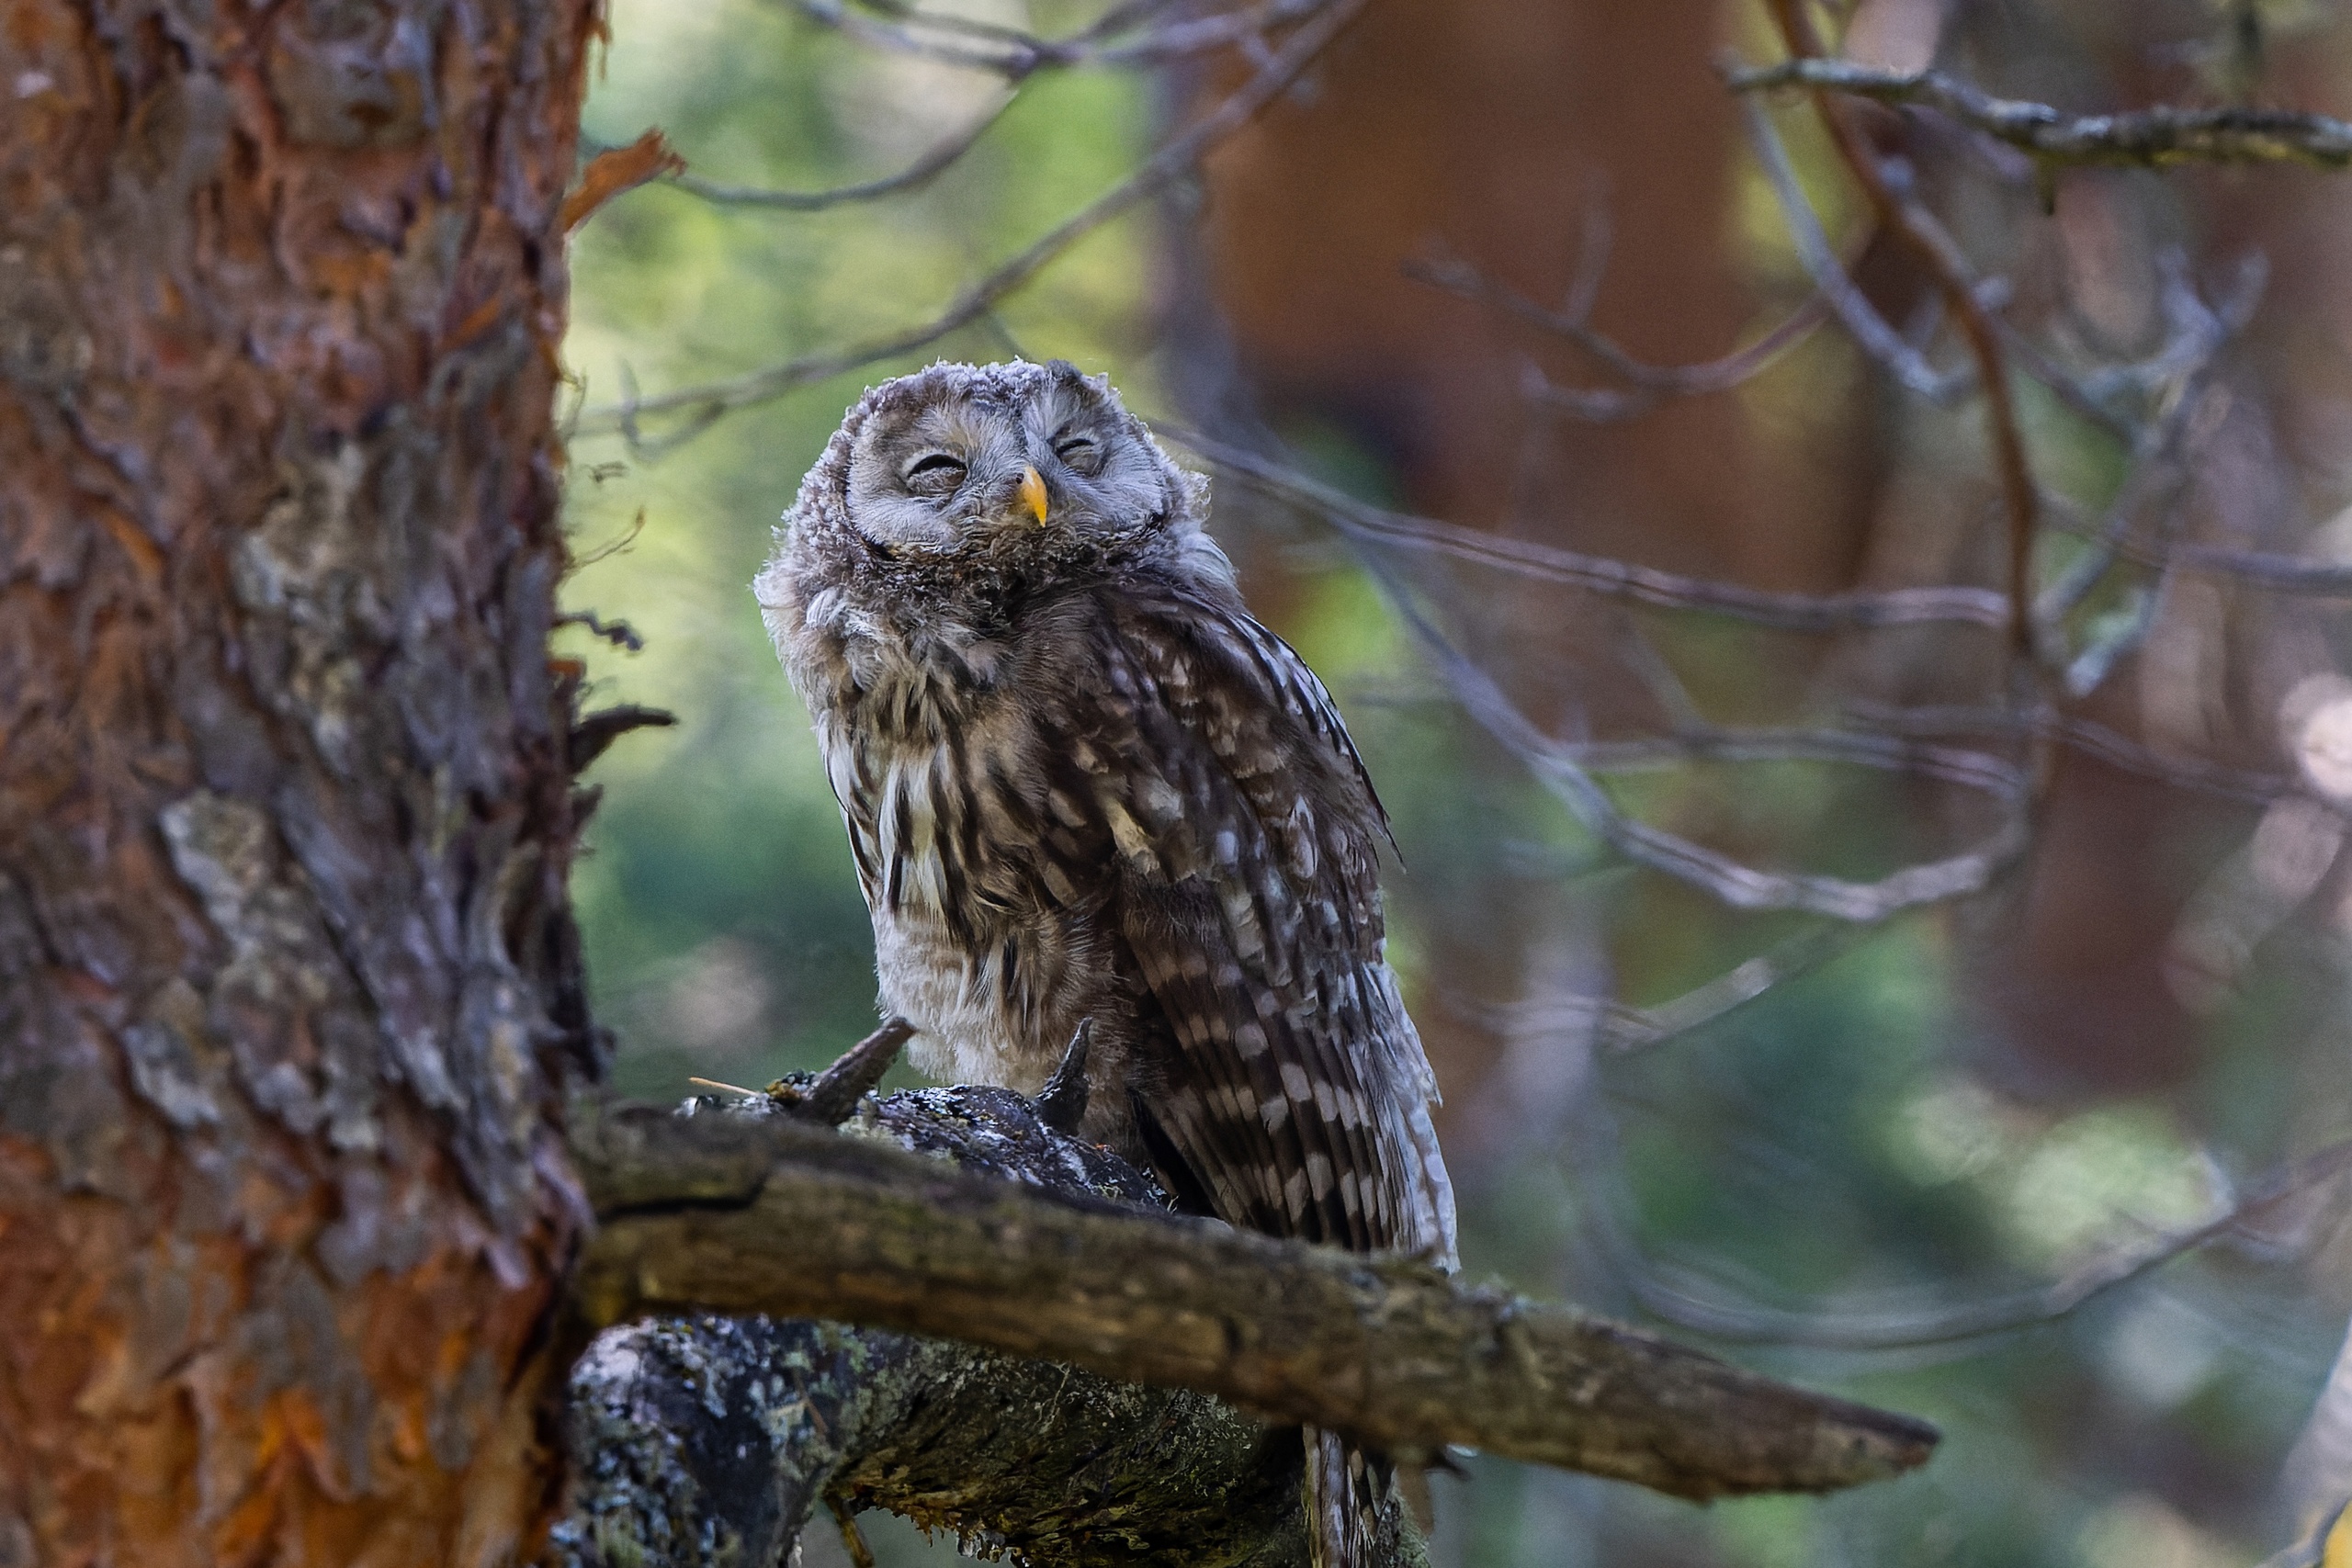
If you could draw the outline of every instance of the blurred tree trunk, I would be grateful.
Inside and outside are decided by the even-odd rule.
[[[1674,0],[1642,6],[1480,0],[1380,0],[1319,62],[1303,101],[1280,104],[1209,162],[1197,248],[1179,279],[1178,312],[1213,314],[1231,335],[1228,362],[1178,367],[1184,395],[1207,423],[1231,396],[1311,453],[1338,434],[1384,467],[1408,506],[1468,526],[1774,587],[1817,591],[1849,586],[1860,563],[1862,477],[1847,467],[1860,430],[1843,405],[1814,421],[1800,442],[1758,440],[1735,398],[1673,401],[1632,423],[1579,424],[1534,407],[1521,392],[1523,367],[1537,362],[1565,386],[1622,386],[1555,336],[1408,276],[1406,265],[1440,251],[1553,310],[1566,301],[1596,240],[1605,254],[1591,324],[1657,365],[1708,360],[1736,347],[1758,313],[1733,237],[1737,118],[1713,64],[1739,12],[1714,0]],[[1477,628],[1525,709],[1544,722],[1604,733],[1648,712],[1645,697],[1601,670],[1620,623],[1605,615],[1564,615],[1558,594],[1529,592],[1480,602]],[[1428,968],[1460,999],[1491,1001],[1524,992],[1529,954],[1547,923],[1525,883],[1487,861],[1471,834],[1397,896],[1430,903]],[[1465,1009],[1428,998],[1416,1011],[1450,1097],[1442,1134],[1476,1166],[1481,1130],[1461,1117],[1501,1045]],[[1241,542],[1252,601],[1279,620],[1286,594],[1280,567]],[[1183,333],[1193,354],[1215,333]]]
[[[299,0],[277,7],[12,0],[0,36],[0,1563],[510,1562],[532,1549],[553,1501],[543,1429],[546,1330],[580,1212],[560,1148],[562,1089],[593,1060],[562,886],[577,823],[565,756],[570,691],[545,652],[563,554],[551,404],[566,295],[558,207],[571,170],[595,0]]]

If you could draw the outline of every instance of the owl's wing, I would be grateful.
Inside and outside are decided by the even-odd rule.
[[[1386,820],[1329,694],[1293,649],[1238,608],[1172,590],[1124,595],[1102,606],[1091,717],[1072,754],[1108,824],[1117,868],[1110,915],[1147,1000],[1138,1025],[1157,1042],[1160,1082],[1137,1097],[1136,1115],[1156,1163],[1229,1224],[1357,1248],[1451,1248],[1451,1201],[1427,1117],[1434,1083],[1383,953],[1384,923],[1375,863]]]

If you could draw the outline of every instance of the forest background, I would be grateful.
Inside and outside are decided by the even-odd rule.
[[[2312,1414],[2351,1313],[2339,1163],[2295,1180],[2351,1123],[2341,746],[2344,565],[2352,561],[2352,185],[2312,168],[2036,170],[1931,113],[1871,110],[1867,127],[1971,254],[2004,321],[2077,391],[2139,393],[2146,422],[2102,421],[2021,370],[2014,410],[2047,525],[2029,564],[2046,594],[2097,554],[2084,536],[2120,515],[2141,548],[2051,618],[2076,638],[2055,680],[2074,728],[2004,734],[2000,637],[1967,624],[1798,631],[1541,579],[1517,563],[1345,538],[1346,502],[1216,468],[1216,525],[1259,610],[1333,686],[1397,826],[1391,946],[1440,1073],[1471,1274],[1653,1324],[1776,1373],[1936,1420],[1947,1439],[1923,1473],[1838,1496],[1687,1506],[1600,1481],[1476,1461],[1438,1484],[1440,1563],[1981,1564],[2211,1568],[2260,1561],[2352,1486]],[[574,241],[570,610],[628,623],[640,650],[576,623],[561,635],[603,698],[672,709],[680,723],[615,747],[573,887],[619,1090],[674,1100],[693,1075],[750,1086],[828,1061],[873,1021],[868,931],[832,800],[747,587],[801,475],[861,387],[933,358],[1065,357],[1109,374],[1144,417],[1252,454],[1366,506],[1777,593],[2003,585],[2001,471],[1969,390],[1917,384],[1966,360],[1929,276],[1881,230],[1804,98],[1763,99],[1775,141],[1757,141],[1719,66],[1781,57],[1768,6],[1376,0],[1294,89],[1163,193],[1080,236],[1026,284],[933,344],[798,384],[696,427],[615,410],[910,327],[1123,179],[1250,70],[1238,51],[1004,71],[996,35],[1067,36],[1098,13],[1060,0],[957,0],[921,48],[892,8],[618,0],[585,126],[605,146],[658,126],[690,167],[602,209]],[[2352,21],[2338,6],[1870,0],[1838,23],[1848,55],[2086,111],[2154,102],[2352,110]],[[2001,792],[1920,735],[1929,715],[2018,768],[2034,833],[1956,895],[1849,912],[1734,907],[1724,885],[1629,861],[1511,738],[1474,721],[1447,649],[1604,777],[1611,807],[1771,872],[1872,881],[1997,840]],[[1896,347],[1821,326],[1801,213],[1809,209]],[[876,197],[777,210],[721,188],[820,192],[902,169],[988,124],[938,175]],[[1666,389],[1611,366],[1702,363],[1760,343],[1750,362]],[[868,1519],[885,1564],[945,1560],[952,1544]],[[1727,744],[1729,727],[1809,743]],[[1807,207],[1770,176],[1777,145]],[[2228,572],[2239,556],[2310,571]]]

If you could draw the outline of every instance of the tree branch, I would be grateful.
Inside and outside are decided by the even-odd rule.
[[[1262,493],[1322,518],[1351,540],[1445,557],[1658,608],[1704,611],[1792,633],[1824,633],[1938,623],[1970,624],[1997,630],[2007,623],[2007,601],[1996,592],[1961,584],[1820,594],[1781,592],[1660,570],[1614,558],[1585,554],[1374,507],[1262,456],[1162,421],[1153,421],[1153,431]]]
[[[2026,846],[2031,780],[1989,757],[1958,767],[1956,753],[1933,760],[1938,775],[1989,793],[2001,808],[1999,823],[1972,848],[1941,860],[1907,864],[1870,882],[1817,874],[1782,874],[1746,863],[1623,812],[1581,762],[1577,747],[1548,735],[1516,706],[1489,672],[1455,647],[1393,564],[1370,550],[1363,558],[1453,699],[1566,806],[1588,832],[1628,858],[1700,887],[1733,908],[1804,910],[1855,923],[1875,923],[1900,910],[1964,897],[1983,889]],[[1646,603],[1713,609],[1797,631],[1945,618],[2006,626],[2009,602],[1986,591],[1956,587],[1827,596],[1777,594],[1653,571],[1626,562],[1571,554],[1371,508],[1257,456],[1162,425],[1159,432],[1264,491],[1325,517],[1351,543],[1396,545],[1430,550]],[[1880,744],[1840,743],[1838,760],[1916,769],[1925,760]],[[1815,737],[1804,748],[1817,755],[1829,748]]]
[[[1406,275],[1461,298],[1490,305],[1573,344],[1630,385],[1630,389],[1558,386],[1532,363],[1521,377],[1524,393],[1538,404],[1590,423],[1613,423],[1640,417],[1670,399],[1702,396],[1730,389],[1756,377],[1809,337],[1832,313],[1826,296],[1816,290],[1785,318],[1745,346],[1712,360],[1679,366],[1652,366],[1590,325],[1590,290],[1579,288],[1569,309],[1555,311],[1545,309],[1464,263],[1445,256],[1406,263]]]
[[[1975,365],[1977,383],[1985,402],[1986,428],[2007,516],[2007,590],[2012,649],[2023,659],[2034,653],[2030,573],[2032,548],[2039,524],[2039,499],[2005,362],[2001,329],[1981,298],[1972,268],[1957,243],[1919,200],[1907,181],[1894,179],[1849,111],[1850,107],[1816,89],[1814,103],[1839,153],[1882,223],[1913,251],[1939,286]],[[1826,53],[1811,13],[1800,0],[1769,0],[1769,6],[1794,63],[1816,61]]]
[[[898,172],[865,181],[819,190],[795,191],[741,186],[709,180],[681,169],[659,176],[658,183],[668,185],[714,206],[807,212],[876,199],[921,188],[960,160],[991,129],[1016,100],[1018,93],[1009,93],[989,110],[966,127],[944,138]]]
[[[930,321],[863,344],[824,351],[716,382],[582,412],[573,435],[620,434],[637,452],[663,451],[696,435],[728,413],[865,366],[914,352],[987,316],[1000,301],[1023,286],[1080,239],[1161,191],[1190,172],[1210,150],[1237,132],[1283,94],[1360,11],[1365,0],[1332,0],[1292,33],[1244,85],[1225,99],[1211,114],[1170,141],[1121,182],[967,288]],[[680,428],[658,441],[646,440],[640,421],[657,415],[681,418]]]
[[[1452,1444],[1622,1479],[1691,1499],[1766,1491],[1825,1491],[1895,1474],[1925,1461],[1936,1437],[1923,1423],[1801,1391],[1620,1326],[1458,1281],[1411,1259],[1374,1259],[1265,1237],[1092,1196],[1006,1182],[780,1118],[693,1118],[623,1109],[584,1118],[572,1150],[602,1225],[575,1274],[576,1308],[595,1326],[655,1313],[709,1311],[817,1316],[983,1343],[1019,1356],[1057,1359],[1120,1381],[1201,1389],[1276,1421],[1324,1425],[1406,1455]],[[1073,1180],[1092,1189],[1081,1161],[1101,1153],[1038,1127],[1069,1155]],[[971,1103],[1020,1099],[1001,1090],[963,1089]]]
[[[1787,1307],[1726,1299],[1727,1287],[1641,1256],[1623,1224],[1610,1224],[1603,1234],[1629,1289],[1646,1309],[1679,1325],[1730,1342],[1807,1347],[1860,1352],[1914,1348],[1978,1338],[2063,1319],[2093,1299],[2137,1281],[2167,1263],[2233,1234],[2245,1234],[2284,1205],[2352,1171],[2352,1141],[2335,1143],[2263,1177],[2239,1199],[2198,1223],[2102,1248],[2049,1284],[2014,1293],[1919,1310],[1906,1305],[1883,1310]]]
[[[1055,1565],[1216,1564],[1304,1568],[1306,1546],[1299,1504],[1300,1450],[1295,1432],[1259,1424],[1208,1395],[1115,1382],[1073,1369],[944,1340],[813,1320],[692,1315],[645,1320],[604,1333],[572,1372],[567,1425],[574,1483],[552,1555],[561,1568],[689,1562],[784,1562],[808,1520],[881,1507],[954,1533],[974,1550]],[[1122,1191],[1141,1203],[1158,1201],[1147,1179],[1096,1150],[1045,1136],[1026,1101],[991,1090],[947,1089],[865,1100],[863,1130],[1006,1179]],[[688,1130],[780,1111],[805,1125],[804,1108],[758,1097],[722,1108],[702,1100]],[[1390,1517],[1396,1535],[1379,1562],[1421,1568],[1417,1542]]]
[[[1730,85],[1744,92],[1793,86],[1829,89],[1885,103],[1926,106],[2049,164],[2159,166],[2188,163],[2238,164],[2299,162],[2334,170],[2352,165],[2352,124],[2316,114],[2241,107],[2195,109],[2165,106],[2113,114],[2076,117],[2041,103],[1996,98],[1965,80],[1934,71],[1903,73],[1833,59],[1804,58],[1729,73]]]

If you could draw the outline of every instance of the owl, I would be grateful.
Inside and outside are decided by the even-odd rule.
[[[941,364],[872,389],[854,407],[805,480],[754,588],[781,660],[809,710],[873,920],[882,1007],[912,1024],[911,1058],[934,1077],[1039,1092],[1085,1025],[1083,1135],[1149,1168],[1182,1206],[1244,1228],[1351,1248],[1453,1258],[1453,1197],[1430,1119],[1436,1084],[1387,963],[1377,865],[1387,821],[1331,697],[1296,653],[1245,610],[1229,561],[1205,531],[1207,481],[1178,468],[1106,382],[1063,363]],[[1388,1479],[1329,1434],[1308,1432],[1307,1499],[1318,1563],[1358,1562]]]

